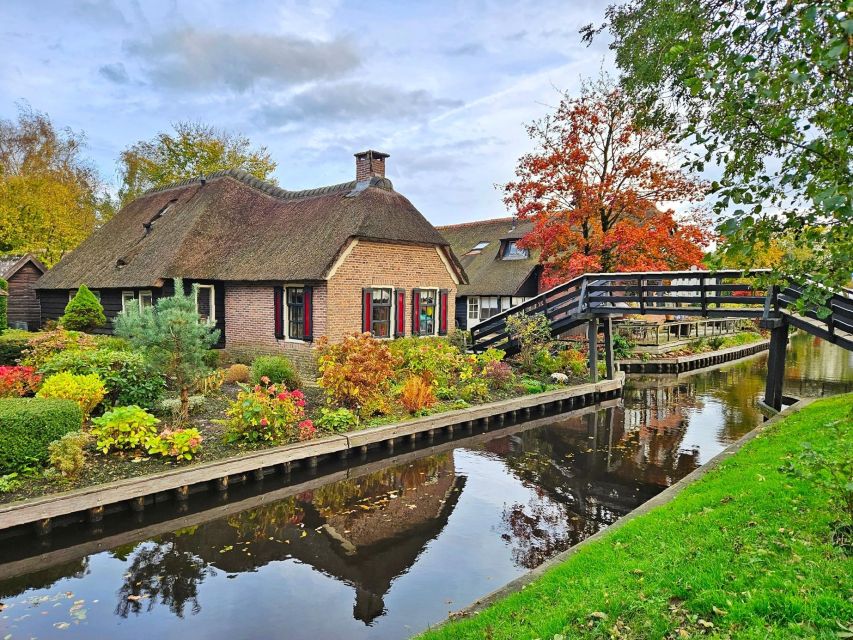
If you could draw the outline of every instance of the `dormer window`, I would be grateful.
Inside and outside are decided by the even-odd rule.
[[[489,245],[489,241],[481,241],[476,244],[470,251],[465,254],[467,255],[476,255],[480,253]]]
[[[506,242],[502,256],[506,260],[525,259],[529,258],[529,253],[528,249],[519,247],[517,241],[513,240],[510,240]]]

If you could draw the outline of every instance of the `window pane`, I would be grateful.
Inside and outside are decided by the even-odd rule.
[[[304,339],[304,289],[300,288],[287,288],[287,295],[288,337],[292,339]]]
[[[391,311],[390,306],[378,306],[374,305],[373,308],[371,327],[372,333],[376,338],[386,338],[390,337]]]
[[[141,308],[144,309],[149,308],[153,306],[153,296],[151,291],[141,291],[139,295],[139,303]]]
[[[474,320],[479,319],[479,299],[475,297],[468,297],[468,318]]]
[[[122,310],[127,311],[135,301],[135,296],[134,292],[130,291],[122,291]]]
[[[419,335],[434,335],[436,332],[436,308],[437,290],[421,290],[419,293],[420,300],[419,323]]]
[[[373,304],[376,305],[378,304],[383,305],[390,305],[391,297],[391,289],[373,289]]]

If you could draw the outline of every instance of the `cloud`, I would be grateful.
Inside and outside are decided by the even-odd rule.
[[[456,47],[445,50],[446,54],[452,57],[473,56],[487,52],[485,48],[481,43],[468,43]]]
[[[310,40],[290,35],[272,35],[256,33],[235,34],[227,31],[200,31],[193,29],[183,29],[159,34],[148,40],[136,40],[125,43],[126,53],[141,59],[151,84],[181,91],[204,91],[224,86],[238,92],[245,92],[261,82],[267,82],[279,87],[338,77],[360,65],[360,57],[354,43],[347,38],[339,37],[326,41]]]
[[[130,81],[125,67],[123,63],[117,62],[118,63],[107,64],[100,67],[99,70],[99,74],[111,82],[117,84],[126,84]]]
[[[289,101],[282,104],[270,104],[260,109],[260,117],[267,125],[280,126],[292,121],[350,121],[382,118],[399,119],[409,119],[432,115],[441,110],[462,106],[462,101],[438,98],[424,90],[405,90],[390,86],[358,81],[346,81],[334,83],[319,84],[292,97]]]
[[[75,4],[73,10],[74,15],[92,24],[103,26],[127,26],[127,22],[121,10],[116,6],[112,0],[83,0]]]

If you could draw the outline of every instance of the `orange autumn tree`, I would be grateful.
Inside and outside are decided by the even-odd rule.
[[[682,269],[701,264],[704,249],[711,242],[710,224],[698,210],[687,219],[676,219],[674,211],[658,209],[657,203],[671,201],[699,203],[705,194],[706,184],[677,167],[685,152],[669,141],[667,131],[648,129],[637,124],[631,102],[605,74],[597,80],[584,82],[578,99],[565,95],[554,112],[526,127],[536,149],[519,160],[515,180],[503,185],[505,205],[521,219],[533,221],[533,230],[522,240],[522,246],[540,251],[544,286],[552,286],[584,272],[613,272]]]

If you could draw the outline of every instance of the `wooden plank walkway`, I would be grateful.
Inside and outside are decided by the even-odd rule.
[[[102,519],[105,507],[130,501],[130,508],[139,511],[145,508],[144,497],[171,492],[178,501],[189,499],[191,488],[206,489],[211,483],[221,490],[227,489],[229,479],[252,474],[257,478],[277,471],[286,472],[290,464],[296,462],[315,466],[320,458],[335,454],[346,456],[352,450],[389,442],[392,449],[394,441],[405,436],[415,440],[419,435],[442,429],[450,431],[457,425],[506,416],[529,415],[536,406],[543,412],[549,404],[558,410],[569,410],[619,396],[625,379],[622,373],[616,379],[580,385],[476,406],[469,408],[306,442],[282,446],[156,474],[127,479],[0,506],[0,530],[32,524],[41,532],[49,531],[56,517],[85,512],[91,521]]]
[[[458,447],[472,447],[504,435],[520,433],[549,424],[558,425],[599,410],[618,406],[618,400],[613,399],[579,409],[557,417],[550,416],[496,429],[490,429],[438,444],[374,461],[357,463],[332,473],[264,492],[243,499],[235,500],[199,511],[86,541],[75,545],[0,564],[0,580],[4,580],[66,562],[70,562],[95,553],[165,534],[180,529],[201,525],[214,520],[266,505],[331,483],[349,479],[357,479],[391,466],[408,464],[418,459],[446,452]]]

